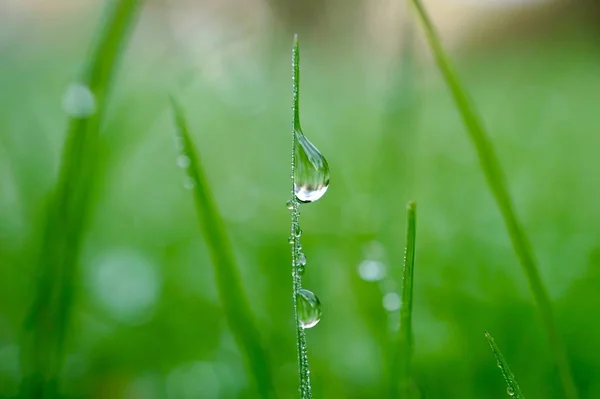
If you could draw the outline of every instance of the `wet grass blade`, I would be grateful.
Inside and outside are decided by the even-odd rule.
[[[413,335],[412,331],[413,285],[414,268],[416,237],[416,202],[410,201],[407,207],[407,234],[403,272],[402,289],[402,299],[400,311],[400,326],[393,358],[390,376],[390,398],[411,398],[411,375],[412,341]]]
[[[524,395],[523,395],[517,382],[502,354],[493,337],[485,330],[485,335],[496,359],[498,367],[500,368],[505,381],[507,385],[507,390],[508,394],[516,399],[524,399]]]
[[[427,13],[420,0],[412,0],[432,51],[439,68],[448,86],[478,155],[480,165],[501,213],[513,246],[529,284],[532,293],[536,302],[546,331],[549,339],[549,346],[556,364],[565,395],[569,399],[576,399],[578,395],[571,373],[565,348],[561,340],[553,315],[550,298],[540,276],[537,264],[532,251],[530,243],[514,210],[514,206],[509,194],[505,177],[489,136],[486,132],[481,121],[457,76],[443,48],[437,33]]]
[[[25,377],[21,389],[22,397],[48,398],[58,396],[58,375],[62,362],[62,353],[69,322],[75,286],[78,277],[77,264],[93,191],[96,167],[98,160],[98,143],[100,126],[107,103],[107,97],[118,59],[123,50],[128,34],[135,21],[135,16],[141,2],[137,0],[120,0],[112,2],[100,35],[78,84],[92,99],[92,108],[87,115],[72,115],[70,119],[56,187],[49,201],[39,256],[36,297],[24,325],[23,338],[23,364]]]
[[[186,186],[192,189],[195,202],[196,214],[202,231],[207,242],[214,269],[219,296],[224,309],[229,326],[242,352],[246,359],[250,374],[254,376],[255,382],[261,398],[270,398],[273,394],[273,385],[271,379],[271,372],[267,354],[261,342],[259,331],[252,316],[249,304],[242,287],[241,280],[234,258],[232,248],[222,219],[218,211],[206,177],[202,168],[199,156],[191,139],[187,123],[182,109],[175,99],[171,97],[171,103],[174,114],[177,131],[177,140],[180,147],[180,155],[188,158],[190,166],[186,168]]]

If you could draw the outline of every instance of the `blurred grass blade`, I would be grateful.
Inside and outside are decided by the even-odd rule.
[[[74,289],[78,276],[76,267],[94,188],[95,171],[98,155],[98,140],[100,124],[106,108],[106,99],[119,55],[122,51],[129,31],[133,25],[140,1],[134,0],[120,0],[111,3],[99,40],[94,48],[80,81],[74,85],[75,92],[84,97],[75,99],[75,107],[87,102],[86,114],[71,113],[56,187],[49,201],[39,256],[36,297],[24,325],[22,358],[25,376],[21,390],[22,397],[48,398],[58,395],[58,375],[62,362],[63,347],[70,317]]]
[[[478,155],[481,167],[501,213],[508,231],[513,247],[519,259],[540,312],[543,323],[549,338],[550,349],[554,358],[566,397],[570,399],[578,398],[576,387],[572,378],[566,352],[559,335],[552,312],[550,299],[546,289],[542,282],[529,242],[513,208],[513,204],[508,191],[504,175],[492,144],[476,112],[451,65],[433,25],[420,0],[412,0],[424,29],[430,46],[439,68],[449,88]]]
[[[393,358],[390,376],[390,398],[411,398],[411,361],[413,348],[412,347],[412,316],[414,261],[415,257],[416,235],[416,202],[410,201],[407,207],[407,239],[406,243],[402,285],[402,299],[400,311],[400,326]],[[398,377],[401,381],[398,385]],[[400,392],[397,390],[400,386]]]
[[[500,368],[505,381],[507,385],[507,390],[508,394],[516,399],[525,399],[516,380],[494,339],[486,330],[485,335],[496,359],[498,367]]]
[[[222,220],[218,212],[213,196],[211,192],[198,155],[192,142],[186,120],[182,109],[173,97],[171,103],[173,109],[177,131],[177,138],[181,151],[180,155],[188,158],[190,166],[186,168],[186,186],[193,189],[197,217],[202,231],[207,242],[214,269],[219,295],[231,330],[246,359],[249,370],[254,377],[257,388],[262,398],[270,398],[273,394],[273,385],[271,379],[271,372],[266,351],[261,343],[259,331],[253,319],[248,301],[242,287],[241,280],[235,262],[232,249]]]

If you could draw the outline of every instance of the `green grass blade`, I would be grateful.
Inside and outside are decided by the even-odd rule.
[[[424,29],[430,46],[439,68],[449,88],[478,155],[481,167],[503,218],[514,249],[518,257],[541,315],[542,320],[549,339],[550,349],[554,358],[566,397],[570,399],[576,399],[578,396],[576,387],[572,378],[566,352],[557,329],[552,310],[551,302],[546,289],[542,282],[537,265],[528,239],[515,212],[500,163],[496,155],[491,141],[485,131],[482,123],[457,76],[442,46],[441,42],[429,17],[420,0],[412,0]]]
[[[95,101],[95,112],[89,115],[70,118],[57,184],[49,202],[39,255],[37,291],[35,299],[24,325],[23,338],[23,364],[25,376],[21,391],[23,397],[48,398],[58,395],[58,373],[62,363],[62,352],[69,321],[77,276],[77,263],[94,185],[94,180],[98,154],[99,129],[107,103],[106,99],[117,63],[118,57],[121,53],[141,2],[137,0],[121,0],[112,3],[98,41],[92,52],[79,83],[89,89]]]
[[[293,40],[292,59],[292,86],[293,102],[292,109],[293,113],[292,128],[291,176],[291,197],[289,201],[292,205],[291,214],[291,225],[290,236],[291,240],[292,276],[292,285],[293,305],[295,321],[298,368],[300,381],[300,395],[301,399],[312,399],[312,388],[308,355],[306,333],[299,320],[297,296],[300,289],[302,289],[302,275],[297,266],[298,254],[301,247],[300,238],[296,233],[300,229],[299,214],[299,203],[295,195],[295,174],[297,137],[296,131],[301,130],[299,114],[299,93],[300,71],[300,58],[298,36],[296,33]]]
[[[402,299],[400,311],[400,326],[393,359],[390,376],[390,398],[407,398],[411,397],[411,379],[412,337],[413,282],[416,239],[416,202],[410,201],[407,207],[407,233],[403,271],[402,290]],[[401,382],[398,384],[398,377]]]
[[[523,395],[517,382],[513,374],[503,356],[493,337],[485,330],[485,335],[496,359],[498,367],[500,368],[504,379],[507,385],[507,390],[508,394],[516,399],[524,399],[524,395]]]
[[[250,374],[254,377],[257,388],[262,398],[270,398],[273,394],[273,385],[271,379],[271,370],[266,352],[261,342],[259,331],[254,321],[248,301],[242,287],[241,279],[236,266],[231,245],[222,219],[218,211],[206,177],[201,164],[199,156],[192,141],[186,120],[182,109],[173,97],[171,99],[177,130],[177,138],[181,146],[181,154],[190,160],[186,179],[191,179],[188,187],[192,187],[195,203],[196,212],[201,229],[207,242],[214,269],[219,296],[223,306],[229,326],[246,359]]]

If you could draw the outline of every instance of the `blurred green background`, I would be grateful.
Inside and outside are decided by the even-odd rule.
[[[420,30],[409,23],[412,18],[403,2],[311,2],[230,0],[223,2],[147,2],[120,65],[101,132],[102,162],[80,260],[76,299],[61,376],[62,391],[69,398],[253,398],[252,382],[224,318],[207,249],[197,222],[190,191],[185,189],[173,140],[174,127],[166,95],[174,91],[183,103],[210,182],[233,243],[243,283],[272,362],[278,398],[296,398],[298,381],[291,290],[288,211],[291,104],[291,33],[301,33],[301,118],[305,135],[328,157],[332,185],[322,201],[301,206],[302,241],[308,262],[303,285],[318,294],[325,312],[320,324],[307,332],[315,398],[385,398],[390,338],[397,330],[406,202],[412,198],[419,204],[414,296],[414,378],[423,398],[503,398],[507,390],[482,332],[488,329],[495,337],[524,392],[530,398],[563,398],[546,338],[522,272],[453,102],[429,55]],[[598,109],[600,102],[600,52],[595,5],[591,2],[446,2],[426,1],[491,135],[508,178],[508,185],[540,265],[581,398],[600,398],[600,216],[597,206],[600,196]],[[52,2],[1,0],[0,7],[0,397],[15,397],[23,376],[20,364],[20,330],[36,291],[35,267],[45,204],[56,180],[67,123],[62,96],[79,73],[102,18],[104,2]]]

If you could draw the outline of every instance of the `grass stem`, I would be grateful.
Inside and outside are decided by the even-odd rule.
[[[513,374],[503,356],[493,337],[485,330],[485,335],[496,359],[498,367],[500,368],[505,381],[507,385],[507,390],[508,394],[516,399],[524,399],[524,395],[523,395],[517,382]]]
[[[220,299],[230,328],[246,359],[249,374],[253,375],[257,389],[261,398],[271,398],[274,394],[273,384],[271,378],[271,369],[267,354],[264,348],[246,296],[243,289],[231,246],[224,223],[218,211],[216,204],[201,163],[199,155],[194,146],[183,110],[175,100],[171,97],[171,103],[174,114],[177,131],[177,140],[180,146],[180,156],[187,157],[189,166],[187,168],[186,185],[193,190],[197,218],[202,231],[207,242],[213,266]]]
[[[448,86],[475,148],[479,159],[480,165],[501,213],[513,246],[527,279],[534,298],[538,306],[542,321],[548,336],[550,348],[556,364],[565,395],[569,399],[574,399],[578,397],[576,386],[572,378],[566,351],[559,334],[553,315],[550,298],[542,281],[529,241],[515,212],[514,207],[507,188],[507,184],[501,166],[490,139],[486,133],[482,123],[465,91],[446,54],[436,31],[421,1],[417,0],[412,0],[438,66]]]
[[[89,215],[98,159],[100,126],[107,104],[107,97],[119,57],[123,51],[128,34],[135,22],[135,18],[141,2],[137,0],[118,0],[111,3],[105,24],[77,87],[87,93],[92,104],[87,115],[71,115],[61,161],[57,184],[49,202],[39,255],[37,292],[23,329],[23,364],[25,377],[21,389],[21,397],[49,398],[58,396],[58,376],[62,365],[63,349],[70,318],[76,282],[78,277],[77,264],[87,220]]]
[[[416,203],[412,201],[407,204],[407,233],[402,284],[402,295],[400,313],[400,326],[396,342],[395,350],[392,362],[390,381],[390,397],[395,398],[399,397],[406,398],[411,398],[411,361],[413,348],[412,347],[412,319],[413,297],[413,284],[416,238]],[[398,385],[398,377],[401,381]],[[398,388],[400,388],[400,396]]]

